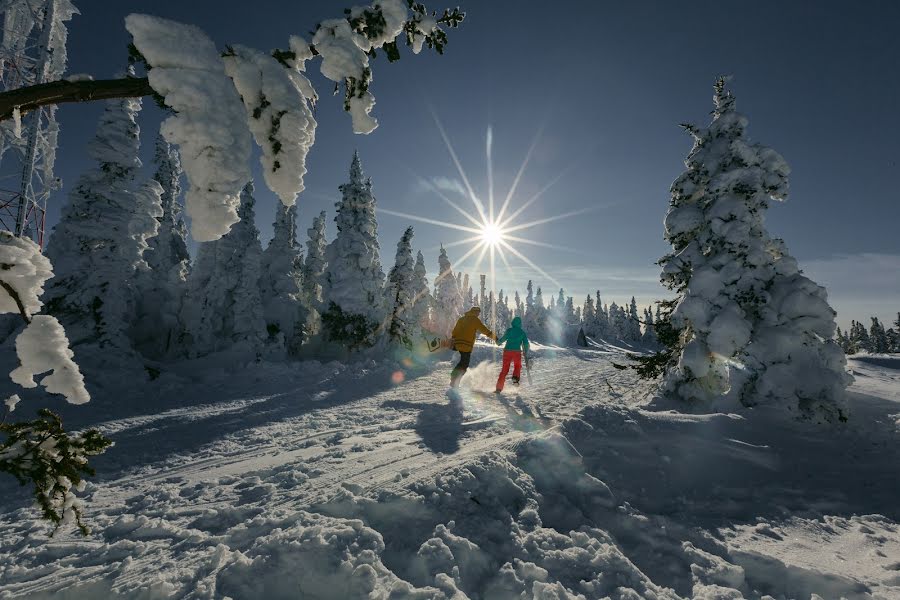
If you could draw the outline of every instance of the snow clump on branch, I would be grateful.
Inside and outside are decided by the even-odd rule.
[[[306,172],[306,157],[315,140],[316,123],[308,103],[316,100],[311,85],[304,75],[292,69],[286,69],[272,57],[245,46],[236,45],[228,49],[224,57],[225,69],[240,94],[246,110],[248,124],[256,142],[262,150],[261,159],[264,178],[269,189],[276,193],[286,207],[293,206],[299,193],[304,189],[303,178]]]
[[[210,241],[220,238],[238,219],[237,211],[241,190],[251,177],[248,163],[251,155],[251,146],[242,103],[235,87],[226,73],[224,64],[213,42],[198,28],[149,15],[131,14],[126,17],[126,28],[133,37],[134,44],[150,66],[148,77],[151,87],[163,96],[166,104],[177,112],[161,125],[161,132],[166,140],[179,146],[183,165],[191,185],[186,194],[186,209],[192,220],[192,234],[197,241]]]

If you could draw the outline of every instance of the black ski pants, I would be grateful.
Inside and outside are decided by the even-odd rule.
[[[460,379],[465,373],[469,366],[471,358],[471,352],[460,352],[460,359],[458,364],[456,365],[451,374],[451,387],[454,388],[458,387]]]

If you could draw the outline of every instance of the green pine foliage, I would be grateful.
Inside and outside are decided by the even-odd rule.
[[[638,355],[629,352],[626,356],[635,364],[625,365],[613,363],[614,367],[621,370],[629,369],[634,370],[641,379],[656,379],[660,377],[671,367],[675,365],[682,350],[683,342],[680,329],[676,329],[671,323],[671,314],[677,304],[677,300],[664,300],[656,302],[658,309],[656,322],[646,324],[652,327],[662,349],[654,353],[646,355]]]
[[[79,435],[71,436],[64,430],[59,416],[48,409],[39,409],[39,419],[9,424],[5,423],[0,424],[0,430],[6,438],[0,447],[0,472],[6,472],[14,476],[22,486],[34,483],[34,497],[44,517],[57,527],[72,518],[84,536],[89,534],[89,528],[83,523],[81,506],[71,491],[72,487],[81,488],[83,476],[93,476],[96,472],[88,464],[88,457],[103,452],[114,443],[93,428]]]
[[[346,313],[332,301],[328,309],[321,317],[324,332],[328,339],[345,346],[352,351],[373,346],[374,341],[374,334],[377,328],[378,324],[368,319],[364,315],[358,314]]]

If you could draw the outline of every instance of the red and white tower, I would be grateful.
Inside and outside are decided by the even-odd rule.
[[[31,238],[43,248],[47,200],[51,192],[60,188],[62,182],[53,174],[59,129],[55,116],[56,105],[49,105],[0,123],[0,228],[12,231],[19,236]],[[4,25],[0,47],[0,92],[58,80],[66,69],[66,45],[67,33],[65,22],[78,12],[70,0],[0,0],[0,15]]]

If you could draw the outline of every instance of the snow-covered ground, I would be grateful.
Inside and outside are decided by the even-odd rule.
[[[160,379],[140,402],[99,402],[77,408],[81,415],[104,415],[100,427],[117,445],[94,461],[99,473],[87,487],[86,522],[95,530],[89,539],[67,530],[48,540],[48,529],[10,478],[0,480],[0,597],[61,598],[560,598],[900,598],[900,357],[853,358],[852,418],[845,426],[827,427],[794,423],[762,410],[740,415],[689,415],[643,409],[649,385],[610,365],[622,356],[615,347],[537,350],[532,384],[492,394],[497,368],[490,349],[479,347],[465,381],[461,414],[444,397],[451,363],[413,366],[398,363],[258,365],[233,374],[205,369],[202,376]]]

